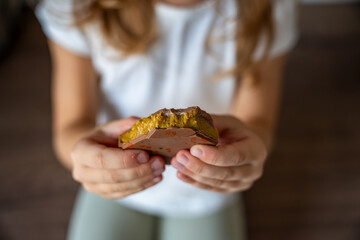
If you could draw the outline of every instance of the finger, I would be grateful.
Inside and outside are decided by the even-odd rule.
[[[102,125],[98,127],[98,130],[102,131],[103,133],[110,137],[117,138],[122,134],[131,128],[134,123],[140,118],[136,117],[130,117],[124,119],[113,121],[109,123]]]
[[[256,161],[265,159],[266,153],[261,151],[254,151],[255,147],[251,146],[250,141],[244,140],[245,141],[236,142],[231,144],[216,146],[218,147],[203,145],[196,145],[192,147],[190,151],[193,156],[198,158],[203,161],[211,165],[220,166],[239,166],[247,164],[256,162]]]
[[[138,118],[132,117],[124,119],[118,120],[112,122],[97,126],[86,138],[93,141],[93,142],[97,143],[111,147],[118,147],[118,137],[132,127],[132,125],[136,122]]]
[[[246,185],[255,181],[256,180],[255,178],[252,180],[232,180],[234,181],[216,179],[204,177],[198,175],[193,173],[192,172],[185,169],[184,171],[178,171],[183,174],[187,176],[200,183],[211,186],[217,188],[228,189],[232,189],[236,190],[239,187],[245,184]]]
[[[170,163],[177,169],[185,173],[190,172],[203,177],[211,178],[221,180],[231,180],[246,179],[252,174],[253,170],[253,166],[249,164],[238,167],[221,167],[213,165],[210,165],[205,162],[200,160],[189,153],[189,151],[179,151],[175,157]]]
[[[136,189],[142,186],[147,184],[149,182],[153,182],[151,181],[157,182],[161,180],[161,176],[156,176],[153,174],[149,174],[147,175],[142,177],[134,180],[125,182],[117,183],[109,183],[111,184],[103,183],[87,183],[88,186],[93,189],[100,193],[105,194],[120,192],[125,192],[130,191],[134,189]]]
[[[242,184],[242,181],[238,180],[236,181],[232,181],[216,179],[204,177],[197,175],[189,171],[179,171],[183,174],[200,183],[202,183],[213,187],[227,189],[233,189],[237,187]]]
[[[208,185],[198,182],[190,177],[185,175],[180,172],[178,172],[177,175],[177,177],[185,182],[190,184],[196,187],[209,191],[221,193],[227,193],[227,190],[225,189],[218,188]]]
[[[145,185],[138,188],[139,189],[134,189],[129,191],[123,192],[119,192],[107,194],[101,194],[102,197],[109,199],[118,199],[123,198],[130,195],[140,192],[157,184],[157,183],[150,182]]]
[[[78,162],[84,165],[92,168],[109,169],[117,169],[130,168],[135,167],[143,163],[149,162],[149,155],[145,151],[139,150],[124,150],[117,148],[107,147],[101,144],[94,142],[91,140],[86,139],[81,141],[77,143],[72,152],[71,157],[74,162]]]
[[[74,168],[73,173],[73,178],[79,182],[96,183],[116,183],[128,181],[143,177],[147,175],[152,173],[156,176],[160,176],[165,169],[165,165],[164,161],[161,157],[155,156],[150,159],[149,163],[143,164],[133,168],[111,170],[103,169],[91,168],[82,166]]]
[[[214,186],[201,182],[200,182],[195,179],[180,172],[179,171],[177,175],[179,179],[183,180],[183,181],[192,185],[199,188],[210,191],[222,193],[231,193],[248,190],[252,185],[252,183],[244,183],[240,184],[235,187],[230,188],[222,187],[218,187]]]
[[[159,178],[154,178],[154,180],[148,182],[143,185],[139,186],[136,188],[127,191],[119,192],[103,193],[95,192],[97,191],[93,189],[87,185],[84,185],[84,187],[87,191],[95,193],[105,198],[112,199],[117,199],[125,197],[138,192],[142,191],[155,185],[161,182],[162,178],[158,179]]]

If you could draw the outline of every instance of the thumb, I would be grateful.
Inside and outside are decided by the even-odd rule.
[[[217,129],[219,132],[220,137],[219,139],[219,143],[220,145],[225,144],[229,144],[233,142],[244,140],[245,138],[249,136],[249,132],[247,128],[243,122],[237,118],[233,116],[229,115],[212,115],[212,117],[214,121],[214,125]]]
[[[225,130],[236,128],[243,125],[243,124],[240,120],[233,116],[229,115],[218,115],[212,114],[214,115],[211,115],[213,120],[214,126],[221,132]]]
[[[100,130],[106,135],[112,138],[117,138],[122,134],[129,130],[138,119],[139,121],[139,118],[137,117],[129,117],[122,119],[113,121],[105,124],[99,127],[99,131]]]

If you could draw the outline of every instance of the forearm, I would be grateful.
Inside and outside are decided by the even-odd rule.
[[[255,72],[244,76],[241,82],[239,82],[237,95],[234,100],[233,114],[247,125],[252,130],[260,136],[264,142],[268,150],[271,151],[274,144],[274,137],[281,97],[282,83],[282,76],[286,55],[283,55],[258,64]]]
[[[53,124],[53,146],[59,160],[65,167],[71,170],[73,165],[70,156],[72,149],[76,142],[94,128],[96,119],[97,105],[97,95],[98,77],[90,58],[79,56],[63,48],[50,40],[49,45],[51,52],[53,69],[52,88]]]
[[[83,137],[87,134],[94,129],[94,123],[90,122],[84,122],[72,124],[65,126],[60,129],[54,129],[53,143],[55,152],[61,164],[68,169],[72,171],[73,164],[71,159],[70,154],[75,144]]]

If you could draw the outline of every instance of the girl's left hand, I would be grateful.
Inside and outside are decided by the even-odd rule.
[[[237,118],[230,116],[213,115],[215,127],[219,130],[220,137],[218,146],[196,145],[189,150],[180,150],[170,163],[178,170],[177,176],[182,180],[197,187],[211,191],[223,193],[232,193],[249,189],[257,179],[259,179],[262,175],[264,164],[267,154],[267,150],[264,141],[255,133],[248,128]]]

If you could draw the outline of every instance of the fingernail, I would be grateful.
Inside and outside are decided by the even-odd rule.
[[[162,179],[160,177],[157,177],[152,180],[155,184],[156,183],[158,182]]]
[[[156,176],[160,176],[163,172],[163,170],[161,169],[159,170],[154,171],[154,175]]]
[[[181,164],[185,166],[189,161],[189,160],[186,155],[182,154],[180,156],[175,159]]]
[[[201,147],[196,147],[196,146],[192,148],[191,147],[190,153],[194,156],[198,158],[201,158],[203,154],[203,151],[199,148]]]
[[[139,163],[145,163],[149,160],[148,159],[145,153],[142,152],[137,155],[137,159]]]
[[[183,165],[176,160],[174,161],[172,161],[171,164],[172,166],[176,168],[176,169],[181,171],[182,170],[185,168]]]
[[[163,165],[159,159],[156,159],[151,165],[152,169],[154,170],[158,170],[163,168]]]
[[[186,181],[188,181],[193,180],[191,178],[184,174],[179,175],[180,178]]]

